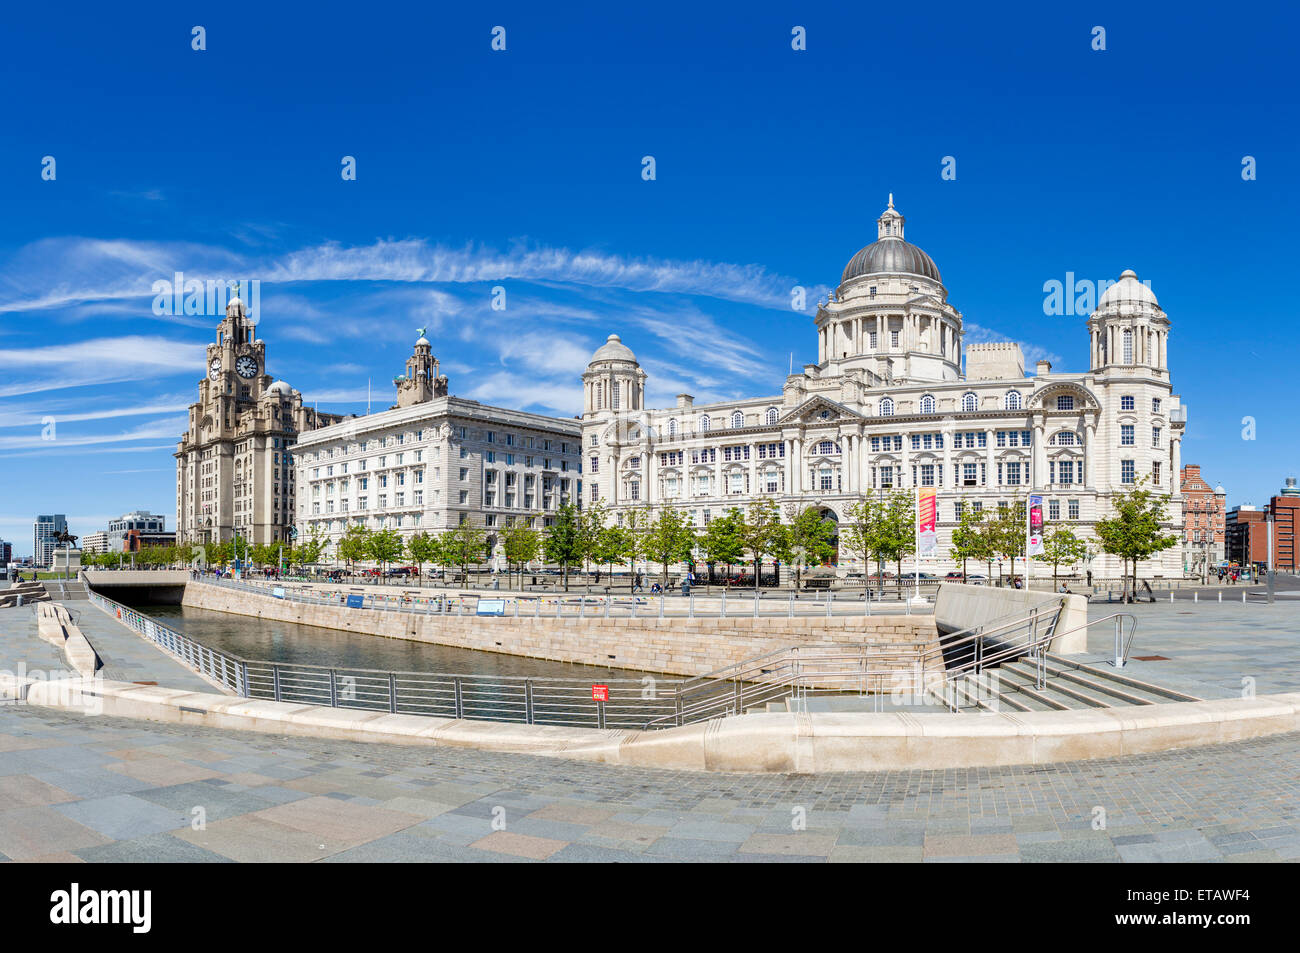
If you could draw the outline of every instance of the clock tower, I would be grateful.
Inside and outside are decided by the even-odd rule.
[[[292,452],[298,433],[341,421],[342,415],[323,414],[303,405],[302,395],[283,381],[275,382],[265,369],[265,342],[256,338],[255,321],[250,318],[240,297],[231,297],[216,331],[215,341],[206,347],[205,378],[199,382],[199,400],[189,407],[189,426],[177,449],[177,543],[221,542],[237,536],[251,545],[290,541],[294,495]]]

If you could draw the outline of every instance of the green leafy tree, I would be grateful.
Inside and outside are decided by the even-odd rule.
[[[370,533],[367,542],[367,554],[379,564],[381,570],[387,568],[388,564],[401,558],[405,547],[401,536],[395,529],[384,529]]]
[[[902,489],[892,493],[885,498],[883,511],[880,517],[877,553],[882,560],[896,562],[898,578],[901,584],[902,572],[901,565],[903,558],[916,552],[916,527],[914,494],[910,490]]]
[[[347,564],[350,572],[354,567],[356,562],[369,558],[370,549],[369,540],[371,533],[364,525],[356,524],[347,529],[336,545],[336,555]]]
[[[688,559],[696,540],[695,533],[686,511],[670,506],[660,508],[655,518],[648,526],[645,536],[646,555],[661,565],[661,584],[667,588],[668,564]]]
[[[456,527],[441,534],[440,539],[448,562],[459,567],[464,579],[468,584],[468,569],[470,565],[478,566],[485,561],[486,530],[474,524],[467,518]]]
[[[884,558],[882,554],[887,545],[886,534],[888,527],[889,499],[866,495],[845,506],[845,518],[839,525],[841,547],[855,557],[861,559],[869,577],[873,555],[878,563]]]
[[[1053,571],[1053,592],[1057,589],[1058,568],[1063,565],[1071,566],[1084,559],[1090,553],[1087,544],[1067,528],[1060,527],[1045,535],[1043,553],[1035,558],[1052,565]]]
[[[1130,490],[1111,499],[1114,516],[1097,522],[1095,528],[1103,551],[1120,557],[1122,561],[1124,596],[1126,602],[1133,601],[1136,588],[1137,567],[1139,562],[1176,544],[1178,535],[1164,533],[1162,525],[1165,521],[1164,497],[1146,488],[1147,478],[1143,477]]]
[[[704,553],[711,575],[713,567],[718,564],[725,565],[729,568],[742,558],[745,551],[745,544],[741,532],[744,515],[735,507],[729,509],[722,515],[711,520],[700,538],[700,546]]]
[[[836,526],[822,516],[816,507],[791,504],[786,509],[787,524],[781,559],[794,565],[796,574],[795,585],[797,589],[800,584],[802,566],[807,565],[819,565],[831,559],[836,552],[832,541],[836,532]]]
[[[437,561],[440,548],[438,538],[426,532],[420,531],[412,535],[406,542],[406,552],[408,557],[416,566],[418,574],[423,577],[423,564]]]
[[[595,501],[584,510],[575,513],[575,524],[577,528],[580,555],[577,561],[584,564],[589,561],[599,566],[605,562],[603,558],[609,547],[609,540],[605,538],[609,516],[608,510],[603,501]]]
[[[763,557],[782,547],[786,528],[781,524],[779,507],[775,500],[769,497],[761,497],[749,505],[747,513],[743,514],[736,528],[745,552],[752,554],[754,562],[754,587],[758,591]]]
[[[318,563],[328,545],[328,539],[313,535],[310,539],[299,543],[293,547],[289,558],[292,563],[302,567]]]
[[[1016,500],[1007,505],[998,507],[994,516],[988,526],[988,536],[994,553],[1010,561],[1009,572],[1014,579],[1016,560],[1025,554],[1026,535],[1025,504],[1024,500]],[[999,574],[999,585],[1002,581],[1001,568]]]
[[[558,510],[543,540],[543,547],[547,560],[560,566],[562,570],[564,590],[569,590],[569,566],[580,563],[585,557],[585,544],[581,516],[571,503],[564,503]]]
[[[992,557],[988,537],[984,531],[984,512],[967,505],[963,509],[958,521],[959,525],[953,531],[951,541],[951,554],[954,559],[961,561],[963,581],[967,578],[967,561],[971,559],[984,560]]]
[[[636,581],[636,564],[638,559],[643,559],[647,554],[646,531],[651,521],[649,507],[632,507],[624,512],[621,525],[622,535],[622,558],[629,562],[629,590],[634,592]]]
[[[530,526],[528,517],[515,517],[508,521],[502,532],[502,543],[508,571],[513,567],[519,572],[519,586],[522,591],[522,576],[524,564],[536,558],[541,553],[542,541],[540,534]]]

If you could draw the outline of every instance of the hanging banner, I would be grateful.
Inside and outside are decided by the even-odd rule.
[[[917,509],[917,553],[921,556],[936,556],[938,552],[937,523],[937,491],[931,488],[918,488]]]
[[[1031,495],[1028,502],[1027,521],[1027,541],[1026,552],[1029,557],[1043,555],[1043,497],[1038,495]]]

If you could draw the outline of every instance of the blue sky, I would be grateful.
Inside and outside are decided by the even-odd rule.
[[[795,366],[817,359],[811,311],[855,251],[875,237],[875,220],[892,191],[912,239],[934,257],[967,329],[966,341],[1010,339],[1068,371],[1087,363],[1084,315],[1044,315],[1045,281],[1113,279],[1127,267],[1149,281],[1173,322],[1169,364],[1191,415],[1183,456],[1228,489],[1229,503],[1262,502],[1298,470],[1290,375],[1299,364],[1293,299],[1298,168],[1294,13],[1265,5],[1231,13],[1184,3],[1173,16],[1114,2],[1077,8],[794,4],[497,5],[469,10],[325,3],[291,10],[231,3],[7,9],[0,235],[0,536],[29,554],[33,515],[61,511],[81,535],[136,507],[174,515],[174,451],[217,317],[153,315],[153,282],[182,270],[188,278],[258,278],[269,369],[325,408],[363,413],[368,378],[384,408],[419,327],[426,326],[456,395],[568,416],[581,410],[577,375],[606,334],[619,332],[646,366],[655,403],[686,390],[702,400],[778,391],[792,352]],[[806,313],[790,310],[792,286],[810,289]],[[791,50],[793,26],[807,28],[807,51]],[[506,27],[506,52],[491,51],[491,29]],[[357,158],[356,181],[340,178],[342,156]],[[506,311],[491,310],[491,288],[506,287]],[[206,28],[206,51],[191,50],[192,26]],[[1257,180],[1242,181],[1242,157],[1256,157]],[[644,155],[656,157],[656,181],[641,179]],[[942,157],[955,157],[956,179],[940,179]],[[1106,51],[1090,48],[1096,25],[1106,27]],[[1241,439],[1244,416],[1256,418],[1256,440]],[[56,179],[42,180],[42,157],[54,156]]]

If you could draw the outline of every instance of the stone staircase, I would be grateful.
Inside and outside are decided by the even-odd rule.
[[[85,582],[78,579],[70,580],[43,580],[42,584],[49,597],[55,601],[88,600],[89,596]]]
[[[1014,661],[960,683],[957,689],[961,712],[997,711],[1008,712],[1058,711],[1122,707],[1196,701],[1202,698],[1137,678],[1104,662],[1081,662],[1049,653],[1045,660],[1046,677],[1043,688],[1036,687],[1035,663],[1028,659]],[[900,707],[888,696],[881,698],[853,694],[824,693],[810,695],[802,701],[794,697],[769,702],[755,710],[771,712],[867,712],[876,711],[945,712],[950,710],[945,704],[911,703]]]
[[[962,710],[1060,711],[1093,708],[1111,708],[1204,700],[1198,697],[1136,678],[1105,663],[1079,662],[1049,653],[1045,661],[1046,678],[1042,689],[1036,687],[1035,664],[1031,661],[1022,659],[1001,666],[979,681],[977,689],[962,691]]]
[[[18,605],[20,596],[23,606],[36,602],[46,602],[51,601],[51,596],[40,582],[32,581],[18,582],[8,588],[0,591],[0,608],[10,608]]]

